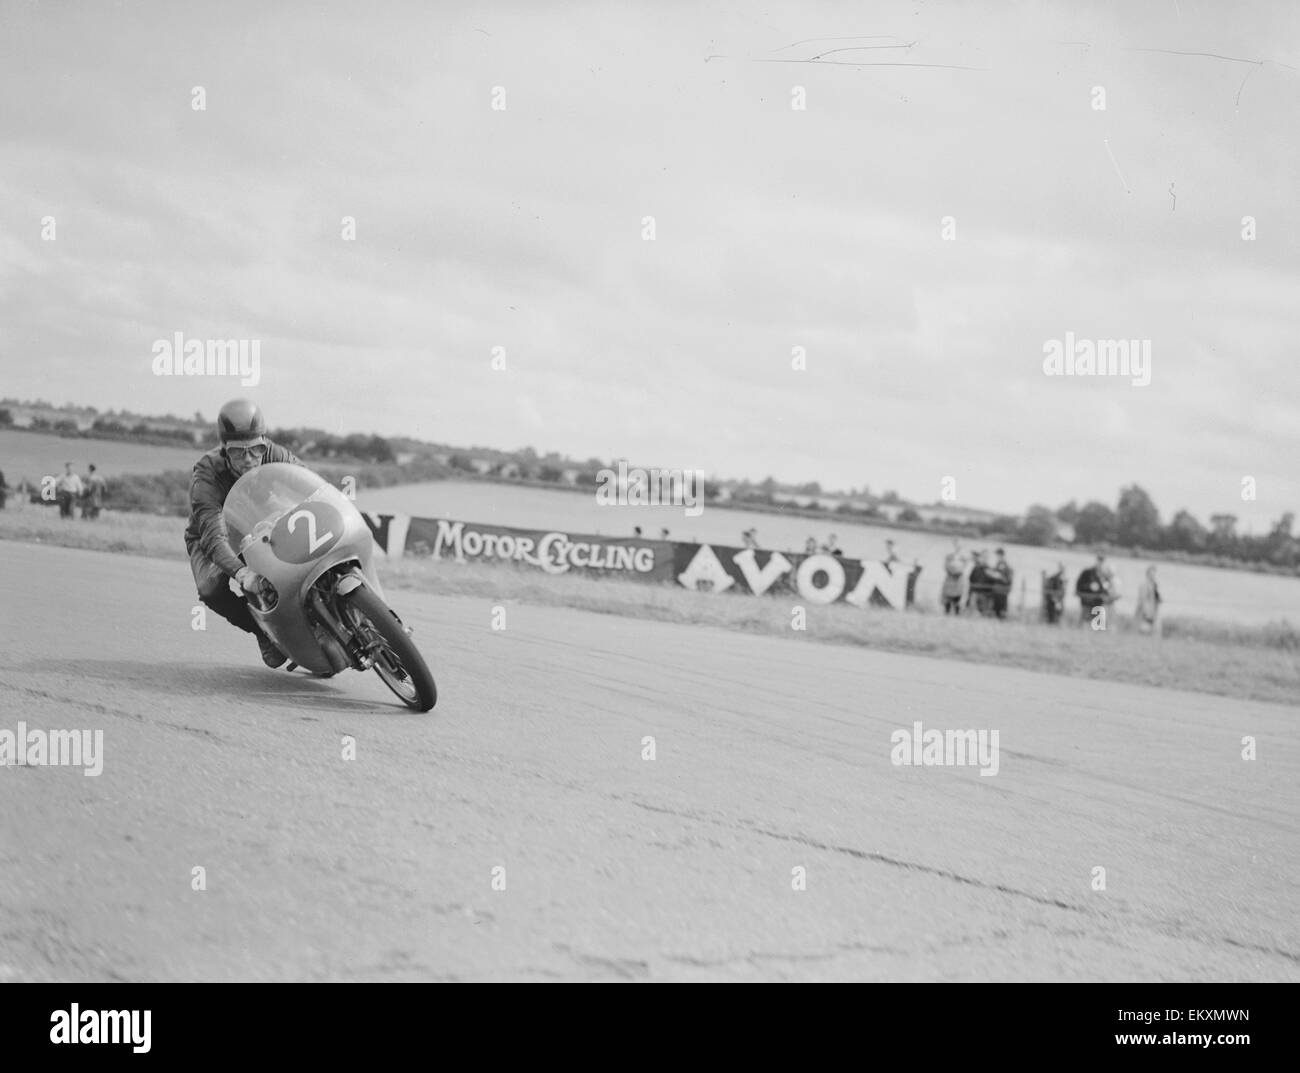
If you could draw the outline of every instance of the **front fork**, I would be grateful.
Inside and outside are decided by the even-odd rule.
[[[363,671],[371,669],[376,659],[385,648],[382,639],[365,630],[369,636],[361,637],[345,623],[336,611],[338,600],[365,584],[364,578],[355,568],[340,574],[331,575],[323,593],[320,580],[310,589],[309,600],[313,618],[325,632],[326,636],[321,638],[322,647],[336,672],[349,667]],[[390,610],[406,634],[413,632]]]
[[[318,638],[327,657],[336,673],[349,667],[364,671],[372,668],[374,658],[369,646],[363,645],[336,612],[337,600],[364,584],[363,578],[354,569],[343,573],[320,579],[309,590],[308,601],[312,619],[324,633]]]

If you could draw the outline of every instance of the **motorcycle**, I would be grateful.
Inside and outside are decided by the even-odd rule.
[[[352,502],[320,476],[303,467],[287,463],[265,463],[239,477],[222,507],[231,545],[243,562],[263,578],[261,594],[248,596],[249,607],[261,627],[289,658],[288,670],[299,666],[326,678],[346,669],[375,670],[386,686],[407,706],[421,712],[434,708],[437,688],[428,666],[411,639],[411,632],[388,605],[373,566],[374,548],[371,531]]]

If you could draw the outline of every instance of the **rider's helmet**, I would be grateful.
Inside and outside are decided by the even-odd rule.
[[[236,399],[225,404],[218,413],[217,426],[222,446],[243,446],[266,445],[266,424],[260,408],[249,399]]]

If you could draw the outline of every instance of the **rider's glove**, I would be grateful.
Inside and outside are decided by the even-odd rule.
[[[235,577],[242,590],[251,595],[259,595],[261,590],[262,577],[249,567],[245,566],[239,570]]]

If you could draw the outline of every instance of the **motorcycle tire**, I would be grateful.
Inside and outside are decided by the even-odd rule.
[[[363,585],[342,597],[345,609],[365,619],[382,640],[385,650],[376,657],[374,668],[385,685],[408,707],[421,712],[429,711],[435,706],[437,698],[436,684],[427,664],[396,616],[380,597]]]

